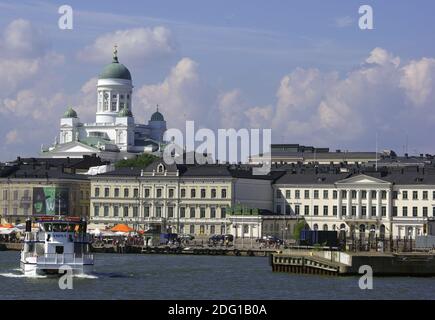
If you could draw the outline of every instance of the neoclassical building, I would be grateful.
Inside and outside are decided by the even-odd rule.
[[[349,234],[368,236],[369,235],[401,237],[413,237],[427,233],[427,224],[435,215],[435,172],[433,168],[408,167],[401,169],[359,172],[353,169],[346,169],[347,172],[329,170],[321,172],[316,168],[304,168],[288,172],[276,181],[273,186],[274,192],[274,210],[279,213],[304,217],[307,223],[311,229],[345,231]]]
[[[105,66],[98,78],[96,94],[96,118],[94,123],[82,123],[76,111],[70,107],[66,111],[60,121],[60,133],[53,145],[47,148],[41,147],[41,156],[46,157],[80,157],[84,155],[96,154],[107,160],[114,161],[145,152],[151,153],[160,151],[163,140],[163,135],[166,130],[166,121],[158,109],[152,115],[148,124],[136,124],[133,114],[133,85],[130,71],[118,61],[117,51],[115,46],[112,63]]]
[[[273,176],[253,176],[251,170],[244,170],[225,165],[166,165],[160,160],[143,169],[133,168],[124,168],[103,174],[91,177],[91,197],[90,220],[92,225],[102,227],[112,225],[116,223],[126,223],[134,227],[147,229],[152,225],[160,225],[163,230],[201,235],[233,233],[228,213],[228,209],[238,204],[248,206],[252,208],[272,209],[272,186]],[[258,230],[254,230],[256,226],[252,225],[244,231],[247,236],[254,236],[258,234]]]

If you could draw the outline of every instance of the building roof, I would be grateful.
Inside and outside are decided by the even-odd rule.
[[[350,166],[348,172],[342,172],[335,167],[334,170],[323,171],[319,168],[302,166],[288,171],[275,181],[276,184],[288,184],[301,185],[305,184],[312,185],[332,184],[345,179],[357,176],[362,174],[394,184],[403,185],[435,185],[435,167],[428,167],[422,168],[418,166],[401,168],[382,167],[377,170],[373,168]]]
[[[252,166],[233,165],[221,164],[197,164],[193,165],[175,164],[168,165],[163,162],[162,159],[159,159],[144,168],[120,168],[113,171],[97,175],[100,176],[141,176],[142,172],[147,173],[158,172],[158,165],[163,164],[165,171],[174,173],[178,171],[179,176],[188,178],[203,177],[215,177],[238,178],[248,179],[267,180],[273,181],[283,174],[285,172],[274,171],[267,175],[253,175],[252,170]]]
[[[86,156],[86,155],[81,158],[22,158],[18,157],[16,160],[10,161],[0,166],[0,178],[47,178],[70,179],[87,179],[83,174],[75,174],[76,172],[88,170],[90,167],[108,164],[108,161],[102,161],[99,157],[93,156]]]

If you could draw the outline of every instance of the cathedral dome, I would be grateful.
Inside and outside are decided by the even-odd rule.
[[[117,79],[132,80],[130,72],[127,67],[126,67],[118,61],[116,46],[115,48],[112,63],[105,66],[99,76],[99,79]]]
[[[71,109],[73,108],[71,107],[70,106],[64,114],[63,118],[77,118],[77,114],[75,110]]]
[[[133,115],[131,111],[131,110],[128,109],[124,107],[123,109],[119,111],[118,116],[119,117],[132,117]]]

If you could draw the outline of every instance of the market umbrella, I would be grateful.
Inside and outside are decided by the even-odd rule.
[[[111,229],[111,231],[116,232],[123,232],[127,233],[133,231],[134,231],[134,229],[127,226],[128,225],[123,224],[119,224],[117,225]]]
[[[14,228],[14,226],[13,225],[9,223],[4,223],[6,224],[0,225],[0,228]]]

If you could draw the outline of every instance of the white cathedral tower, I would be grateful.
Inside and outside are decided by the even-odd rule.
[[[69,107],[61,119],[59,142],[55,138],[55,143],[50,147],[41,149],[42,156],[49,157],[80,157],[86,154],[96,154],[105,159],[113,161],[134,156],[141,153],[159,153],[164,142],[163,135],[166,130],[166,122],[162,114],[157,110],[152,115],[148,124],[136,124],[132,112],[132,102],[133,86],[130,71],[118,61],[117,49],[115,45],[112,63],[105,66],[98,78],[97,87],[96,116],[95,123],[81,123],[76,111]]]

